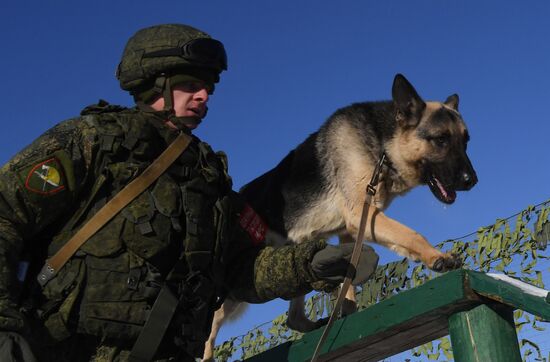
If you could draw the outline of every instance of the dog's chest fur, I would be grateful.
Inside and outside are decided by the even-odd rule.
[[[373,150],[382,148],[365,143],[365,138],[360,137],[361,133],[345,118],[339,119],[332,119],[331,127],[324,127],[318,134],[314,134],[315,142],[310,143],[315,146],[316,161],[319,165],[318,186],[315,191],[302,196],[305,202],[299,203],[293,202],[287,203],[288,207],[284,215],[290,215],[285,221],[285,227],[289,238],[297,242],[326,237],[343,232],[346,228],[345,222],[346,218],[344,214],[354,213],[361,214],[367,186],[371,179],[378,159],[372,159],[378,152]],[[377,186],[377,193],[372,201],[379,210],[385,210],[396,196],[404,194],[410,190],[413,186],[404,181],[392,164],[388,167],[384,167],[380,176],[380,182]]]

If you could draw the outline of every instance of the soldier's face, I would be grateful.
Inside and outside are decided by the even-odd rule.
[[[172,90],[173,98],[173,108],[176,116],[181,117],[194,117],[201,119],[205,116],[207,108],[207,104],[209,97],[207,85],[203,82],[197,81],[189,81],[174,86]],[[160,97],[151,104],[152,109],[162,110],[164,106],[164,98]],[[188,125],[188,128],[196,128],[196,125]]]
[[[206,85],[202,82],[187,82],[176,85],[173,89],[173,100],[175,115],[179,117],[195,117],[202,119],[206,113],[206,108],[209,97]]]

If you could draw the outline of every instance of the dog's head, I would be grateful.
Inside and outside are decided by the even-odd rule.
[[[458,95],[454,94],[448,97],[445,102],[424,102],[414,88],[402,74],[396,74],[392,89],[392,94],[395,111],[395,119],[402,135],[406,138],[408,152],[407,161],[417,169],[420,182],[428,185],[435,197],[444,203],[450,204],[455,201],[457,191],[470,190],[477,182],[477,177],[466,151],[469,135],[465,124],[458,110],[459,99]]]

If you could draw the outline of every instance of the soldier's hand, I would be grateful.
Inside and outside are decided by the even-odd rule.
[[[334,245],[328,245],[323,249],[317,252],[314,256],[311,263],[311,267],[316,276],[324,280],[335,283],[340,283],[344,281],[350,263],[354,245],[350,243],[336,246]],[[361,254],[352,283],[354,285],[358,285],[366,282],[376,269],[379,257],[371,246],[363,245]]]
[[[29,344],[20,334],[13,332],[0,331],[0,361],[5,362],[38,362],[34,355]]]

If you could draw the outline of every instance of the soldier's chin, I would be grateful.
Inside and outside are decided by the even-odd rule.
[[[172,128],[181,130],[186,129],[193,130],[197,128],[201,121],[201,117],[191,116],[181,116],[177,117],[172,117],[168,120],[167,124]]]
[[[183,123],[187,128],[192,130],[197,128],[201,122],[202,120],[202,118],[196,115],[194,115],[190,116],[182,117],[183,121]]]
[[[427,182],[428,185],[431,191],[437,199],[443,203],[447,204],[451,204],[455,202],[456,198],[456,191],[444,186],[442,182],[435,176],[431,176]]]

